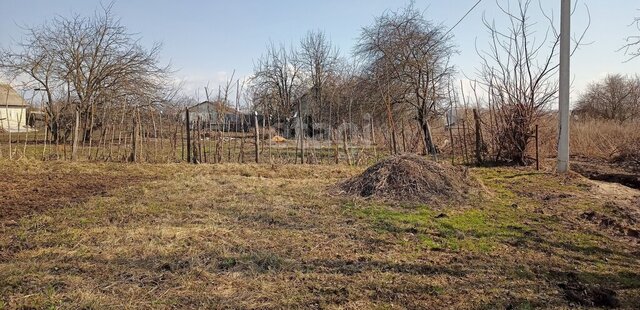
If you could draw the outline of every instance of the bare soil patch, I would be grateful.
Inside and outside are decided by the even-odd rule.
[[[70,205],[84,202],[94,196],[107,196],[111,190],[140,182],[145,178],[139,175],[116,175],[98,171],[92,172],[77,172],[44,170],[39,173],[30,173],[22,171],[16,169],[8,172],[0,180],[0,198],[2,210],[0,214],[0,223],[6,223],[31,214],[43,212],[49,209],[66,207]]]
[[[567,282],[559,284],[559,287],[564,290],[565,298],[569,301],[584,306],[593,307],[616,308],[620,306],[620,303],[617,297],[617,293],[613,290],[609,288],[603,287],[600,285],[590,285],[580,282],[576,275],[571,273],[566,277],[568,278]]]
[[[572,169],[577,172],[586,177],[593,180],[619,184],[636,189],[640,189],[640,166],[637,165],[629,161],[618,161],[611,163],[604,161],[592,159],[578,158],[576,162],[572,164]]]
[[[470,176],[465,168],[451,166],[447,164],[441,164],[416,155],[400,155],[383,160],[369,168],[361,174],[339,184],[338,186],[345,194],[363,197],[372,197],[406,202],[427,203],[438,203],[463,200],[469,193],[472,187],[477,186]]]

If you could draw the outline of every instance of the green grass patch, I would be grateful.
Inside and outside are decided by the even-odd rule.
[[[372,223],[375,230],[381,233],[409,233],[417,236],[424,247],[428,249],[447,249],[455,251],[464,250],[475,252],[491,252],[497,244],[514,237],[522,237],[528,229],[526,225],[518,221],[517,216],[514,211],[498,207],[494,210],[482,210],[474,209],[442,212],[426,206],[410,207],[395,207],[379,205],[370,205],[358,206],[353,205],[346,207],[359,217],[369,219]]]

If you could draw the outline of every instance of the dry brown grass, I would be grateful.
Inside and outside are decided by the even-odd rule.
[[[572,125],[571,138],[571,145],[572,154],[592,158],[611,160],[621,156],[630,156],[633,154],[640,154],[640,122],[622,124],[612,121],[606,121],[591,120],[587,121],[574,122]]]
[[[571,120],[570,149],[572,156],[601,161],[628,161],[633,162],[640,167],[640,121],[620,123],[615,121],[599,120],[576,120]],[[554,113],[541,118],[537,123],[539,130],[539,144],[540,158],[555,158],[557,154],[557,134],[558,120]],[[467,124],[466,149],[463,143],[463,138],[459,136],[457,128],[453,130],[453,134],[455,142],[453,150],[459,163],[463,162],[462,157],[463,150],[467,150],[469,161],[474,162],[475,142],[475,137],[472,118],[467,117]],[[495,137],[493,137],[488,113],[482,114],[483,122],[483,140],[486,144],[485,160],[491,161],[496,157]],[[445,146],[442,150],[446,156],[451,156],[451,143],[442,143],[443,138],[449,140],[449,133],[438,129],[436,133],[436,137],[440,144]],[[535,158],[535,139],[532,138],[528,146],[527,155],[531,163]]]
[[[0,171],[27,177],[15,177],[19,186],[30,187],[29,179],[63,175],[89,174],[109,185],[109,176],[134,175],[142,177],[138,182],[121,184],[77,201],[65,202],[0,225],[0,308],[160,309],[165,308],[335,308],[352,309],[375,308],[499,308],[566,307],[570,306],[560,285],[573,276],[586,286],[602,285],[615,290],[623,308],[632,308],[640,302],[638,240],[626,234],[639,227],[624,218],[635,218],[630,200],[638,192],[611,193],[579,177],[561,178],[551,174],[515,169],[475,169],[471,171],[493,192],[493,197],[477,197],[463,205],[446,208],[425,205],[415,206],[389,205],[381,201],[335,197],[327,194],[329,186],[363,171],[345,166],[194,165],[178,164],[146,165],[0,161]],[[604,226],[592,219],[604,219],[621,227]],[[590,219],[581,215],[593,211],[598,215]]]

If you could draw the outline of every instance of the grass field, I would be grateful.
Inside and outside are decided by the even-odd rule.
[[[640,304],[640,192],[616,185],[590,181],[574,174],[567,177],[525,169],[477,168],[470,171],[487,188],[464,204],[432,206],[361,199],[338,196],[332,185],[365,169],[346,166],[311,166],[146,164],[82,163],[0,160],[0,205],[0,308],[116,308],[351,308],[435,308],[480,309],[588,306],[571,294],[574,287],[605,288],[615,291],[621,308],[632,309]]]

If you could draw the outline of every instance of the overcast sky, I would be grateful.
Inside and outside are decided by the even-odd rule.
[[[323,30],[344,55],[349,57],[362,27],[372,24],[374,18],[387,10],[395,10],[405,6],[409,1],[375,0],[272,0],[268,1],[256,0],[215,1],[177,0],[121,0],[115,2],[113,11],[130,31],[138,34],[146,46],[154,42],[163,42],[162,61],[171,63],[177,71],[176,79],[184,80],[187,94],[194,95],[196,89],[201,89],[209,82],[212,87],[228,78],[235,68],[237,77],[251,75],[254,61],[263,53],[268,42],[297,44],[307,31],[317,29]],[[584,42],[592,43],[578,50],[572,59],[573,100],[588,83],[601,78],[608,73],[637,74],[640,70],[640,58],[624,64],[625,56],[616,50],[623,45],[625,36],[640,33],[637,29],[629,26],[635,16],[640,15],[640,2],[629,0],[579,0],[572,27],[575,33],[584,28],[588,19],[584,5],[589,7],[591,18],[591,25]],[[90,15],[100,6],[100,1],[83,0],[0,0],[0,47],[12,46],[24,36],[21,26],[36,26],[57,15],[69,16],[73,13]],[[453,31],[455,44],[460,52],[453,60],[459,71],[472,79],[479,62],[475,46],[484,47],[487,40],[487,33],[482,24],[482,16],[500,21],[503,17],[497,11],[496,0],[483,0]],[[478,0],[415,0],[415,6],[424,12],[427,19],[451,28]],[[558,16],[560,0],[541,0],[541,6]],[[545,22],[539,13],[532,17],[541,25]],[[539,12],[539,6],[535,0],[532,10]],[[539,37],[544,34],[540,28]]]

